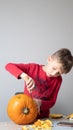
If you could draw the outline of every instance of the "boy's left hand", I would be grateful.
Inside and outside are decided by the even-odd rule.
[[[38,108],[38,112],[40,115],[40,109],[42,101],[43,100],[34,98],[33,99],[36,103]]]

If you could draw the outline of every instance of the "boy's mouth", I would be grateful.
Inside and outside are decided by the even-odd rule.
[[[56,75],[48,74],[47,72],[47,76],[50,77],[56,77],[60,75]]]
[[[47,76],[51,77],[55,77],[52,75],[47,73]]]

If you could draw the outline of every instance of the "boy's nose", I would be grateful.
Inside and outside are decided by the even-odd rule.
[[[55,72],[54,74],[55,76],[59,76],[61,74],[59,72]]]

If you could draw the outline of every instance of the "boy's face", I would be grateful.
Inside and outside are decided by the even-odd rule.
[[[63,69],[62,68],[62,64],[57,62],[58,61],[54,59],[54,61],[51,57],[51,55],[48,59],[48,64],[46,66],[45,71],[47,75],[47,76],[51,77],[55,77],[59,76],[64,73]]]

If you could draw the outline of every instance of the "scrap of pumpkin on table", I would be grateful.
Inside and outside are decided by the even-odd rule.
[[[29,129],[27,126],[22,126],[22,130],[30,130],[30,128],[32,128],[34,129],[32,130],[40,130],[44,129],[42,130],[46,129],[51,130],[52,126],[52,122],[50,120],[46,119],[47,120],[42,120],[38,119],[35,123],[34,121],[34,124],[30,125],[30,127]]]

